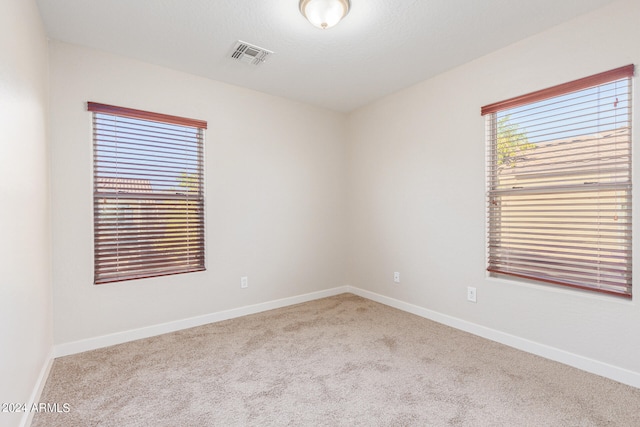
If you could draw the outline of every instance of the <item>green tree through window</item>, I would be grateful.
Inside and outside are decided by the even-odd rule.
[[[498,157],[497,162],[499,166],[508,167],[515,167],[517,163],[523,160],[529,151],[535,149],[535,145],[529,141],[525,130],[521,130],[518,124],[512,121],[510,115],[505,115],[497,120],[497,136],[496,140],[497,152]]]

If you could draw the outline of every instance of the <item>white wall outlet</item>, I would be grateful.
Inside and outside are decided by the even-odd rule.
[[[476,295],[476,288],[474,287],[468,287],[467,290],[467,300],[475,303],[477,302]]]
[[[400,273],[398,272],[394,272],[394,283],[400,283]]]
[[[248,278],[247,276],[243,276],[242,278],[241,276],[241,288],[247,288],[248,286]]]

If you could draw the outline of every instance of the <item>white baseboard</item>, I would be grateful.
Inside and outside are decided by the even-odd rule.
[[[386,296],[351,286],[342,286],[330,289],[238,308],[122,332],[87,339],[73,342],[55,345],[51,359],[42,371],[37,388],[32,397],[34,402],[39,396],[49,371],[53,358],[74,354],[171,332],[252,314],[349,292],[360,296],[437,322],[521,350],[632,386],[640,389],[640,373],[628,370],[549,346],[483,326]],[[28,426],[23,418],[22,426]]]
[[[351,286],[347,286],[347,291],[357,295],[434,321],[511,347],[577,368],[588,372],[608,378],[633,387],[640,388],[640,373],[625,369],[549,346],[532,341],[466,321],[386,296]]]
[[[54,360],[54,353],[52,348],[45,360],[42,367],[33,390],[27,404],[27,408],[32,408],[34,404],[38,403],[47,380]],[[35,412],[27,411],[22,416],[19,426],[22,427],[26,427],[30,426]]]
[[[54,357],[60,357],[70,355],[136,340],[221,321],[301,303],[349,292],[347,285],[326,290],[285,298],[204,315],[136,329],[96,337],[72,342],[54,345]]]

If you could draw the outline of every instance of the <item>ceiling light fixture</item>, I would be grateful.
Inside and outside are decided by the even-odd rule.
[[[300,0],[299,7],[301,12],[310,23],[315,26],[322,29],[326,29],[335,25],[347,15],[350,9],[350,0]]]

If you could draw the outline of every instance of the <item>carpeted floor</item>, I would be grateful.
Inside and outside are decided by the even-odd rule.
[[[498,344],[350,294],[338,296],[56,359],[39,402],[69,403],[69,413],[37,413],[31,426],[118,426],[537,426],[640,426],[640,390]]]

